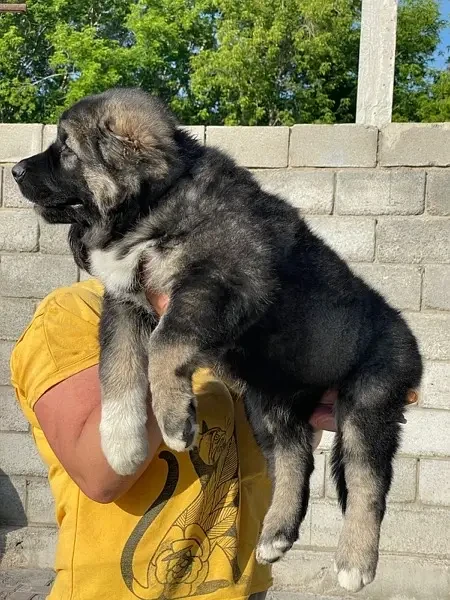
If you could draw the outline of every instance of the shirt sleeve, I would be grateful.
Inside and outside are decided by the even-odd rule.
[[[31,322],[16,344],[11,357],[11,368],[12,382],[23,408],[32,409],[39,398],[52,387],[67,378],[99,362],[98,330],[102,301],[102,288],[96,281],[91,280],[57,290],[48,296],[39,306]]]

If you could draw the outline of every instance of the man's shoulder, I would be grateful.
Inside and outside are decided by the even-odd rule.
[[[67,287],[59,288],[48,295],[38,306],[32,319],[13,349],[10,362],[12,382],[16,389],[20,389],[32,404],[43,391],[60,380],[96,363],[99,352],[97,335],[102,303],[103,289],[96,280],[87,280]]]

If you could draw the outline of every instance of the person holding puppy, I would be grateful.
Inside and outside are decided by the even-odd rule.
[[[176,453],[165,447],[148,399],[148,425],[149,457],[134,476],[119,476],[109,466],[101,450],[99,428],[101,412],[101,395],[98,368],[99,358],[98,327],[102,305],[103,288],[95,279],[54,291],[40,304],[30,324],[17,343],[11,358],[12,382],[22,409],[30,424],[36,445],[49,470],[49,481],[55,501],[59,535],[55,565],[56,579],[49,600],[113,600],[154,599],[261,600],[271,585],[270,568],[256,563],[255,549],[264,516],[270,503],[271,490],[265,463],[247,422],[242,401],[208,370],[195,372],[193,385],[198,401],[198,421],[200,430],[196,447],[189,452]],[[331,412],[334,394],[331,390],[311,419],[317,429],[335,429]],[[163,314],[168,302],[167,297],[148,294],[148,299],[158,313]]]

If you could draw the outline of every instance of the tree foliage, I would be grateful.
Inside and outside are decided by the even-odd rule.
[[[53,122],[67,106],[86,94],[98,92],[112,86],[138,85],[165,98],[184,123],[235,124],[291,124],[295,122],[351,122],[355,116],[359,36],[360,0],[44,0],[28,0],[26,14],[0,14],[0,122]],[[439,15],[437,0],[402,0],[399,18],[394,113],[396,120],[446,120],[450,118],[450,80],[448,72],[435,71],[429,66],[444,24]]]

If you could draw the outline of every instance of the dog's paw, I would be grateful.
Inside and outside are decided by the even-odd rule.
[[[274,526],[270,526],[276,524],[270,523],[269,525],[265,524],[261,533],[258,544],[256,548],[256,559],[260,565],[265,565],[274,563],[285,555],[287,551],[291,549],[298,536],[298,529],[295,534],[292,530],[285,529],[282,525]],[[265,517],[270,521],[274,514],[269,512]]]
[[[160,428],[165,444],[170,448],[178,452],[186,451],[192,448],[195,444],[199,428],[198,427],[196,417],[196,398],[188,394],[182,393],[175,395],[173,392],[170,398],[160,399],[156,402],[153,396],[153,404],[154,412]]]
[[[348,539],[345,544],[341,539],[335,556],[334,569],[337,574],[338,583],[344,589],[350,592],[356,592],[360,590],[365,586],[372,582],[375,576],[378,559],[378,554],[377,547],[372,548],[368,546],[364,550],[361,544],[359,546],[355,543],[353,547],[348,545]]]
[[[134,474],[146,459],[148,455],[148,447],[147,432],[145,423],[133,425],[125,421],[114,422],[102,418],[100,425],[101,444],[103,452],[111,468],[118,474],[123,476]]]
[[[189,410],[186,414],[185,417],[176,415],[167,415],[163,420],[162,434],[165,444],[170,448],[178,452],[181,452],[189,450],[195,445],[199,429],[196,419],[195,409],[193,413]]]
[[[256,559],[259,564],[271,564],[279,560],[292,546],[293,542],[289,540],[287,536],[282,533],[278,533],[277,535],[273,536],[264,535],[263,533],[258,543],[256,550]]]
[[[364,571],[357,567],[346,566],[349,568],[339,568],[335,562],[334,569],[337,574],[338,584],[344,589],[350,592],[357,592],[373,581],[375,574],[371,571]]]

